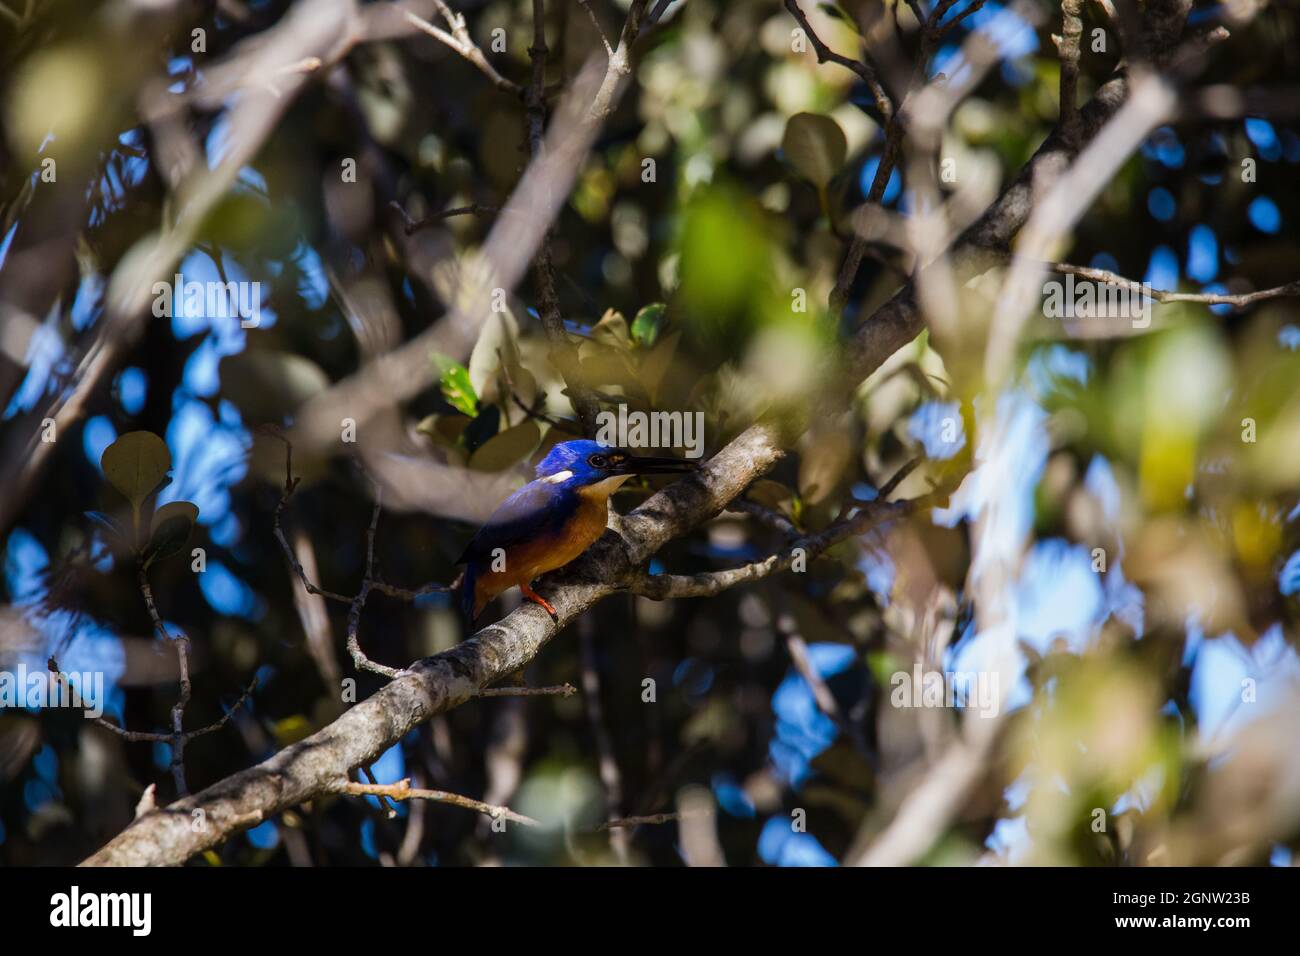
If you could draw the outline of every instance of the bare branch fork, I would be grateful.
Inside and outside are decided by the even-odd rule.
[[[501,805],[491,804],[452,792],[412,787],[410,779],[406,778],[392,784],[360,783],[344,779],[336,782],[332,789],[335,793],[364,796],[368,795],[400,801],[413,800],[424,800],[474,811],[495,819],[502,819],[524,826],[538,828],[545,826],[542,822]],[[650,815],[613,819],[592,828],[588,832],[598,832],[649,825],[655,825],[679,821],[683,815],[679,813],[662,813]]]
[[[229,710],[217,720],[203,727],[188,731],[184,730],[184,714],[192,696],[192,685],[189,672],[190,638],[181,630],[175,636],[167,629],[157,609],[144,560],[140,559],[137,568],[137,582],[154,629],[163,640],[174,647],[177,656],[180,694],[170,713],[172,727],[169,733],[133,731],[114,724],[103,717],[94,718],[94,723],[131,742],[169,743],[171,749],[170,768],[178,795],[188,794],[184,762],[185,747],[189,741],[221,729],[250,697],[257,684],[256,676]],[[56,659],[52,655],[48,661],[48,669],[56,680],[72,686],[62,672]]]
[[[102,717],[92,719],[95,724],[131,742],[172,743],[176,738],[175,733],[134,731],[121,727]],[[225,726],[241,706],[245,704],[257,686],[257,679],[253,678],[237,700],[219,719],[203,727],[183,732],[182,737],[187,741],[215,732]],[[61,670],[58,660],[52,657],[48,660],[48,667],[53,677],[58,680],[70,690],[77,690],[70,680]]]
[[[335,783],[334,792],[355,795],[370,795],[389,798],[399,801],[418,799],[470,809],[496,819],[503,819],[529,827],[542,826],[537,820],[516,812],[505,806],[494,805],[446,791],[410,787],[409,777],[393,784],[369,784],[353,782],[345,778]]]
[[[816,33],[796,0],[785,0],[785,7],[799,24],[812,44],[819,63],[832,62],[851,70],[869,87],[885,125],[885,141],[879,162],[866,198],[866,205],[879,205],[898,161],[906,124],[906,115],[911,99],[910,91],[905,97],[901,106],[897,106],[880,83],[867,50],[863,60],[855,60],[833,51]],[[946,23],[939,24],[956,0],[940,0],[927,18],[915,0],[909,3],[922,28],[920,51],[912,70],[909,90],[915,89],[921,80],[924,68],[942,38],[960,22],[983,6],[984,0],[976,0]],[[838,312],[844,308],[869,244],[865,237],[855,231],[829,297],[831,309]]]
[[[471,38],[462,14],[454,13],[444,0],[434,0],[435,7],[451,32],[441,29],[409,11],[404,11],[404,17],[411,26],[444,44],[464,58],[478,69],[499,89],[517,95],[522,95],[524,88],[499,73]]]
[[[892,100],[880,82],[874,65],[869,60],[869,53],[864,60],[856,60],[833,51],[816,33],[796,0],[784,0],[785,7],[798,23],[812,45],[819,63],[834,63],[852,71],[868,86],[878,109],[883,117],[888,121],[894,115],[894,108]]]
[[[359,632],[361,614],[371,592],[377,591],[405,601],[414,601],[430,593],[444,593],[453,589],[449,586],[431,582],[413,590],[392,585],[380,579],[375,569],[374,547],[379,517],[382,509],[382,487],[374,483],[374,500],[371,517],[366,534],[366,559],[363,579],[356,594],[349,596],[323,589],[310,580],[282,528],[281,519],[283,511],[301,480],[292,474],[292,442],[275,426],[264,426],[258,430],[285,443],[286,452],[285,463],[285,483],[273,516],[273,531],[287,560],[307,592],[348,605],[347,648],[357,669],[373,672],[392,679],[402,671],[370,660],[360,647]]]
[[[885,500],[922,461],[919,457],[908,462],[881,488],[877,499],[863,506],[852,515],[834,523],[819,533],[800,537],[784,550],[759,561],[726,570],[685,576],[681,575],[637,573],[631,586],[634,593],[657,599],[713,596],[736,585],[764,578],[778,572],[788,570],[800,559],[812,560],[847,538],[860,535],[888,520],[904,516],[946,500],[952,489],[948,486],[934,489],[925,495],[904,501],[890,502]]]

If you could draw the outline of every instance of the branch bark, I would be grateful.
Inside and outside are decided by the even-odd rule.
[[[545,578],[539,588],[558,611],[556,623],[538,606],[527,604],[453,649],[415,663],[386,686],[310,737],[290,746],[260,764],[230,776],[200,792],[143,815],[82,865],[177,865],[235,833],[298,804],[334,790],[350,769],[371,763],[404,735],[435,715],[465,703],[496,682],[530,663],[565,625],[601,599],[626,587],[636,568],[669,541],[715,515],[782,456],[780,436],[774,427],[760,423],[746,430],[692,476],[650,497],[559,576]]]

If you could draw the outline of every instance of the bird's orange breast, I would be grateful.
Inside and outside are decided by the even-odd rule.
[[[491,560],[475,581],[475,616],[496,595],[514,586],[525,585],[544,574],[570,563],[601,537],[607,525],[609,496],[627,477],[621,476],[577,491],[580,502],[573,515],[556,533],[541,535],[505,549],[503,569],[494,571]]]

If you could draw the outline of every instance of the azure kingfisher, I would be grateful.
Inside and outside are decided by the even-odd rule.
[[[461,608],[470,625],[491,599],[517,584],[525,598],[542,606],[555,620],[559,619],[554,607],[529,587],[533,580],[574,560],[602,535],[608,522],[608,503],[610,494],[633,475],[679,473],[694,470],[694,462],[676,458],[634,456],[626,450],[583,439],[556,444],[535,469],[536,479],[511,494],[492,514],[471,541],[457,563],[466,565],[461,585]]]

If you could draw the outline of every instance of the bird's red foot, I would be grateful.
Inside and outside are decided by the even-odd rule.
[[[554,622],[558,623],[558,613],[554,607],[545,599],[536,593],[526,584],[521,584],[520,589],[523,597],[539,605],[546,610]]]

